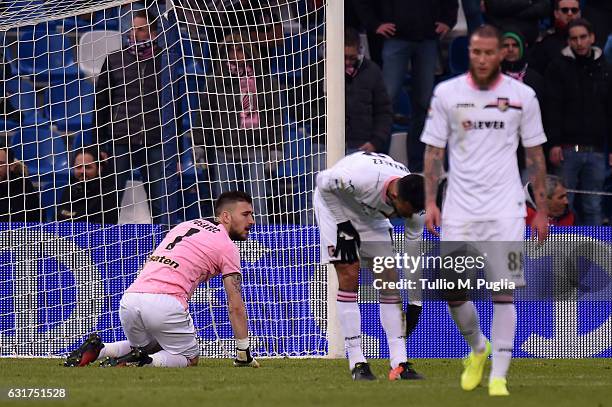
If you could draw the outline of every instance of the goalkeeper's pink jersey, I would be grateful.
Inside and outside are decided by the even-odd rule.
[[[230,238],[225,227],[200,219],[180,223],[170,231],[147,260],[142,270],[136,279],[126,292],[167,294],[175,296],[188,308],[187,302],[199,284],[219,274],[224,275],[240,272],[240,260],[238,248]]]

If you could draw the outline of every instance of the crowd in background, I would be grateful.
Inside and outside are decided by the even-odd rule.
[[[435,83],[450,76],[447,51],[461,9],[469,32],[483,23],[495,24],[502,32],[506,58],[501,67],[504,73],[532,87],[539,100],[548,141],[549,172],[560,177],[551,179],[550,196],[565,208],[559,216],[565,218],[570,212],[574,224],[599,225],[608,223],[611,215],[600,195],[567,193],[564,189],[602,192],[611,183],[612,105],[612,5],[603,0],[459,0],[381,0],[345,0],[346,152],[363,151],[398,154],[389,150],[393,131],[406,131],[405,155],[411,172],[422,172],[423,144],[419,141]],[[317,49],[318,41],[301,43],[303,56],[288,48],[285,21],[275,0],[217,0],[197,3],[205,12],[188,14],[192,0],[181,0],[177,20],[187,22],[189,38],[210,45],[206,58],[211,64],[198,100],[190,135],[199,160],[210,163],[212,187],[201,198],[208,199],[230,189],[241,189],[252,194],[258,223],[279,221],[276,214],[300,209],[288,207],[274,197],[302,193],[307,184],[282,185],[272,163],[281,161],[289,123],[308,123],[298,131],[308,131],[316,143],[324,144],[324,67]],[[178,204],[174,192],[180,187],[180,127],[172,85],[168,85],[170,58],[157,40],[161,27],[160,15],[145,10],[156,2],[145,2],[142,9],[134,12],[124,47],[108,55],[96,82],[96,108],[93,143],[71,159],[72,177],[56,210],[56,219],[87,220],[98,223],[116,223],[125,185],[135,168],[139,170],[149,199],[153,223],[175,224]],[[0,187],[8,192],[1,196],[26,196],[25,207],[1,209],[2,214],[12,213],[11,220],[38,219],[39,204],[25,167],[16,165],[13,151],[8,148],[0,151]],[[308,13],[321,5],[315,0],[298,1],[307,17],[299,21],[303,30],[317,20]],[[19,111],[4,97],[4,117],[19,121]],[[408,95],[409,114],[399,108]],[[8,76],[6,63],[0,72]]]
[[[506,56],[502,66],[502,72],[532,87],[539,100],[547,138],[548,172],[560,176],[549,190],[549,199],[557,195],[567,211],[575,214],[575,225],[600,225],[609,223],[610,215],[599,193],[610,183],[612,132],[612,70],[604,49],[612,50],[612,5],[605,1],[551,0],[462,0],[468,32],[483,23],[495,25],[503,34]],[[352,0],[348,4],[346,20],[348,24],[345,53],[347,92],[360,84],[369,89],[369,96],[361,98],[361,103],[370,105],[361,109],[373,112],[370,123],[385,123],[384,129],[370,135],[369,145],[377,145],[374,151],[387,152],[392,132],[398,123],[397,116],[388,106],[398,107],[398,88],[407,87],[410,98],[410,113],[406,144],[409,169],[422,172],[422,154],[424,146],[419,140],[435,82],[445,78],[444,72],[439,72],[441,49],[450,28],[455,25],[459,5],[457,0],[434,0],[426,2],[403,0],[393,1]],[[370,86],[372,76],[364,70],[363,80],[354,74],[363,64],[364,56],[354,57],[353,28],[367,34],[367,43],[371,59],[365,66],[374,66],[378,80],[386,85],[386,97],[380,98],[380,86]],[[351,120],[365,120],[361,114],[351,115],[352,110],[347,109],[347,145],[362,144],[360,149],[369,150],[359,134],[353,134]],[[380,133],[387,135],[385,143],[380,142]],[[562,193],[554,195],[557,186],[563,188]],[[589,191],[575,195],[572,190]],[[359,103],[347,100],[347,105]]]

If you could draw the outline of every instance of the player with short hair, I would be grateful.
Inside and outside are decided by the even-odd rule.
[[[539,104],[534,91],[522,83],[500,73],[500,65],[504,57],[503,41],[498,30],[485,24],[471,35],[469,48],[470,68],[468,73],[443,82],[436,87],[431,103],[430,114],[421,139],[427,146],[425,154],[426,225],[431,232],[436,233],[435,227],[441,224],[441,241],[508,242],[506,246],[515,248],[522,256],[526,213],[524,196],[518,168],[516,152],[520,140],[526,151],[526,166],[530,173],[538,211],[531,225],[541,241],[548,235],[547,206],[544,182],[545,176],[545,160],[541,145],[547,141],[542,126]],[[507,395],[506,376],[510,363],[516,326],[516,310],[511,292],[493,293],[492,346],[482,333],[475,307],[465,293],[448,301],[450,314],[471,348],[461,379],[461,387],[466,391],[472,390],[480,384],[486,360],[492,350],[492,366],[489,383],[489,395]],[[522,269],[511,268],[507,261],[512,253],[507,251],[495,260],[488,258],[487,277],[499,272],[516,277],[517,285],[524,284]],[[441,175],[447,146],[449,157],[448,185],[441,214],[436,202],[438,182]]]
[[[318,174],[313,203],[320,231],[321,249],[321,262],[334,264],[338,278],[337,311],[353,380],[375,380],[374,376],[364,356],[361,346],[361,317],[357,301],[359,284],[360,258],[372,258],[376,256],[393,256],[392,226],[388,218],[396,216],[405,218],[418,217],[424,206],[424,183],[422,175],[410,174],[404,165],[383,154],[366,152],[357,152],[343,158],[332,167]],[[390,380],[423,378],[411,366],[407,360],[404,324],[402,310],[402,301],[398,290],[380,290],[380,317],[389,345],[391,368],[389,375]],[[381,276],[386,281],[397,281],[397,269],[384,270]],[[420,233],[424,229],[421,222]],[[417,323],[412,323],[413,330]]]
[[[159,367],[185,367],[198,365],[199,350],[195,329],[187,304],[198,285],[218,275],[222,276],[228,303],[229,317],[236,341],[236,356],[234,366],[260,366],[250,353],[246,310],[242,297],[239,249],[233,241],[246,241],[250,228],[254,225],[252,201],[248,194],[238,191],[230,191],[220,195],[215,204],[215,214],[218,224],[199,219],[184,222],[173,228],[149,257],[138,277],[126,291],[121,299],[119,314],[127,340],[104,345],[97,334],[91,334],[83,344],[69,355],[65,362],[65,367],[84,366],[98,359],[103,359],[100,366],[122,366],[128,364]]]

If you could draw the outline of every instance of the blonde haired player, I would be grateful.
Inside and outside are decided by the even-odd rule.
[[[510,268],[508,259],[522,256],[526,211],[524,196],[518,168],[516,152],[520,140],[525,148],[527,167],[531,174],[538,212],[532,225],[541,241],[548,235],[547,208],[545,189],[545,161],[541,146],[546,140],[542,125],[538,101],[532,88],[500,73],[500,65],[504,55],[500,33],[494,27],[487,25],[477,28],[471,36],[469,49],[470,63],[469,73],[453,78],[438,85],[434,91],[428,120],[421,139],[427,146],[425,154],[426,226],[435,234],[435,226],[441,225],[441,241],[507,242],[502,246],[498,242],[499,256],[488,259],[487,274],[515,275],[518,284],[524,284],[522,269]],[[463,293],[448,300],[450,314],[472,350],[465,360],[460,386],[467,391],[475,389],[481,382],[485,363],[492,351],[492,365],[489,383],[489,394],[493,396],[508,395],[506,376],[510,363],[516,326],[516,310],[511,291],[493,295],[492,346],[482,333],[474,304]],[[447,146],[449,155],[448,185],[443,206],[442,217],[436,202],[438,182],[441,175]]]
[[[170,231],[151,255],[133,284],[127,289],[120,303],[119,315],[127,340],[104,345],[97,334],[91,334],[83,344],[69,355],[65,362],[65,367],[84,366],[101,358],[101,366],[122,366],[128,364],[159,367],[185,367],[198,365],[199,352],[195,329],[187,303],[198,285],[218,275],[222,276],[228,303],[229,317],[236,341],[236,356],[234,366],[260,366],[250,353],[246,311],[242,296],[239,250],[233,241],[245,241],[254,222],[251,197],[244,192],[232,191],[221,194],[215,204],[215,214],[219,225],[200,219],[183,222]]]

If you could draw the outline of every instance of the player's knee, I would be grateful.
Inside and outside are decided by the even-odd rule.
[[[198,365],[199,360],[199,356],[196,356],[192,358],[186,358],[188,359],[188,363],[187,367],[194,367]]]

